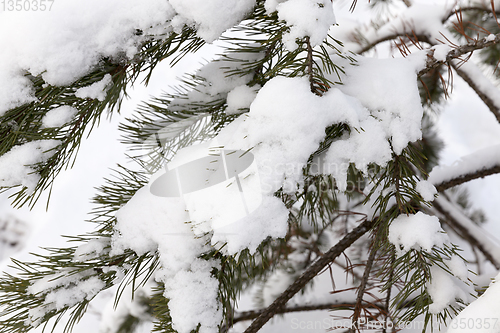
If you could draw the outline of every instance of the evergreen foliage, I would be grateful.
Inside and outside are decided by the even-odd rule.
[[[344,252],[346,277],[350,278],[350,287],[333,293],[354,295],[352,304],[330,307],[334,316],[349,318],[356,322],[361,319],[403,322],[424,318],[428,330],[444,325],[469,303],[467,299],[459,299],[436,314],[429,310],[432,299],[428,292],[432,267],[439,267],[451,276],[454,272],[447,264],[454,256],[463,259],[457,245],[434,246],[431,251],[414,248],[400,255],[398,248],[388,240],[390,224],[398,217],[422,212],[441,216],[416,188],[436,164],[441,146],[432,123],[433,112],[438,112],[447,92],[443,77],[446,69],[443,65],[420,77],[420,93],[425,109],[422,140],[410,144],[398,155],[393,149],[392,160],[383,166],[372,163],[365,173],[352,163],[348,169],[348,186],[344,192],[340,190],[333,175],[317,173],[315,160],[335,142],[359,130],[342,122],[325,127],[323,139],[302,170],[304,181],[292,195],[281,187],[275,194],[289,209],[288,232],[283,239],[265,239],[254,254],[247,250],[230,256],[216,246],[201,256],[203,260],[217,259],[222,264],[211,271],[219,283],[218,300],[224,314],[219,332],[225,332],[241,318],[236,306],[240,295],[254,286],[260,286],[260,304],[264,306],[263,289],[280,272],[293,281],[360,222],[373,221],[372,229]],[[95,206],[92,219],[96,231],[86,235],[71,237],[68,248],[47,248],[31,262],[11,261],[16,274],[6,274],[0,279],[1,333],[23,333],[41,325],[49,330],[56,325],[64,326],[64,332],[70,332],[84,314],[93,298],[101,291],[112,288],[116,291],[115,306],[128,301],[126,291],[154,287],[134,301],[144,305],[146,314],[154,321],[154,332],[174,332],[164,283],[153,280],[161,265],[158,252],[136,253],[130,249],[119,255],[112,254],[111,245],[117,211],[129,201],[139,189],[147,185],[151,174],[161,169],[182,148],[211,139],[239,116],[227,112],[227,90],[209,94],[210,82],[200,73],[186,75],[174,93],[167,93],[143,102],[132,117],[120,126],[130,157],[137,162],[134,168],[117,165],[112,178],[106,179],[93,200]],[[26,73],[36,91],[37,101],[11,109],[0,117],[0,157],[18,145],[37,140],[59,140],[50,158],[34,166],[40,178],[34,190],[18,185],[12,200],[13,206],[34,205],[43,191],[49,191],[53,181],[60,171],[76,163],[79,144],[103,116],[118,112],[131,84],[137,84],[141,73],[146,73],[144,84],[148,83],[151,74],[160,61],[170,61],[173,67],[184,55],[197,52],[205,43],[193,28],[185,27],[183,32],[151,37],[134,58],[103,59],[93,72],[65,87],[47,85],[41,77]],[[276,77],[307,77],[312,93],[322,96],[333,87],[341,85],[346,76],[346,66],[357,66],[355,56],[347,52],[341,42],[330,36],[319,47],[313,47],[308,36],[296,40],[297,48],[291,51],[286,48],[282,38],[290,29],[277,13],[267,13],[263,1],[259,0],[253,12],[221,40],[226,43],[221,56],[209,64],[219,67],[226,77],[246,77],[246,85],[257,90]],[[63,105],[74,107],[79,112],[70,122],[56,128],[42,128],[42,119],[48,111]],[[70,292],[87,281],[101,282],[102,289],[88,292],[85,297],[60,307],[52,301],[58,292]],[[104,100],[76,98],[75,90],[102,80],[109,73],[113,79]],[[496,17],[487,8],[466,10],[467,20],[492,33],[497,33]],[[449,192],[446,196],[474,221],[482,223],[485,215],[471,206],[464,192]],[[130,312],[117,326],[116,332],[133,332],[146,317],[136,317]],[[498,60],[498,45],[481,49],[481,59],[484,64],[495,67]],[[103,249],[79,256],[79,245],[98,242]],[[469,29],[458,33],[464,39],[477,37]],[[41,281],[49,283],[50,289],[37,290],[34,286]],[[378,8],[390,1],[375,1],[374,6]],[[360,325],[352,330],[364,330]]]

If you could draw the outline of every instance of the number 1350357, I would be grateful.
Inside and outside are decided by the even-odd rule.
[[[1,0],[0,2],[2,10],[7,12],[18,11],[50,11],[54,3],[54,0]]]

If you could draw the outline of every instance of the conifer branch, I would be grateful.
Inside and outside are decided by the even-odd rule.
[[[485,239],[479,239],[477,235],[459,221],[450,210],[446,208],[443,204],[452,205],[452,204],[442,197],[441,197],[433,201],[433,206],[445,219],[443,220],[453,228],[458,230],[461,236],[468,241],[471,246],[476,248],[483,253],[487,260],[491,262],[495,267],[496,269],[500,269],[500,262],[490,251],[485,244]],[[464,215],[460,217],[463,219],[469,219]],[[470,221],[470,225],[474,225],[474,222]]]
[[[334,246],[321,257],[320,257],[298,277],[274,302],[259,315],[245,331],[244,333],[255,333],[259,331],[265,323],[266,323],[276,314],[285,307],[285,304],[325,267],[341,254],[358,239],[372,228],[375,223],[375,220],[366,220],[359,225],[344,237]]]
[[[438,184],[434,184],[438,192],[442,192],[452,187],[460,185],[472,180],[486,177],[487,176],[496,174],[500,173],[500,165],[496,165],[489,168],[482,169],[478,171],[461,175],[458,177],[442,182]]]

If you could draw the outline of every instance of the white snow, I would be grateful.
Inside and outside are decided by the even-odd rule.
[[[48,275],[38,280],[32,282],[28,289],[28,293],[39,296],[45,295],[43,307],[35,307],[29,310],[29,316],[28,321],[32,323],[36,326],[45,314],[53,310],[58,310],[76,305],[84,300],[90,300],[96,295],[105,287],[105,283],[96,276],[90,276],[93,272],[86,271],[75,273],[66,269],[62,269],[59,273]]]
[[[260,86],[254,87],[250,87],[246,85],[242,85],[235,88],[228,93],[227,98],[227,105],[226,114],[235,114],[242,113],[244,109],[248,109],[255,98],[257,94],[257,92],[260,88]]]
[[[498,274],[484,293],[478,299],[474,301],[463,310],[453,320],[448,327],[447,333],[463,333],[467,332],[496,333],[500,332],[500,302],[498,302],[500,295],[500,274]]]
[[[43,12],[31,11],[1,12],[0,30],[10,32],[0,35],[0,45],[9,45],[2,48],[0,55],[0,115],[10,108],[33,100],[30,82],[24,75],[27,71],[34,75],[41,75],[46,82],[52,85],[65,85],[73,82],[90,71],[102,57],[118,58],[123,57],[132,58],[137,52],[137,47],[145,37],[134,34],[140,28],[145,34],[154,33],[176,14],[167,0],[149,0],[138,2],[134,0],[109,0],[105,1],[95,0],[84,1],[70,0],[55,3],[50,11]]]
[[[430,216],[418,211],[416,214],[407,216],[405,215],[401,215],[394,219],[390,225],[388,238],[390,242],[396,246],[396,250],[399,256],[412,249],[419,250],[424,250],[430,253],[434,246],[441,247],[445,244],[449,243],[449,239],[442,229],[439,220],[436,216]]]
[[[12,186],[21,185],[27,188],[27,192],[32,192],[35,188],[40,176],[32,167],[37,163],[44,162],[54,154],[56,150],[50,150],[56,147],[60,142],[56,140],[40,140],[38,141],[32,141],[21,145],[15,146],[9,151],[0,157],[0,186]]]
[[[107,90],[111,87],[110,84],[112,82],[112,78],[110,74],[106,74],[101,81],[96,82],[89,86],[80,88],[75,92],[75,96],[83,99],[88,98],[92,99],[96,99],[100,101],[104,101],[106,96]]]
[[[75,250],[74,257],[74,261],[84,261],[89,260],[96,257],[103,253],[104,249],[110,245],[109,238],[103,238],[92,239],[81,245]]]
[[[421,195],[423,199],[430,202],[434,200],[436,193],[437,195],[437,190],[431,182],[423,180],[419,180],[421,181],[418,181],[415,188],[417,192]]]
[[[286,1],[288,0],[266,0],[265,3],[265,8],[267,13],[270,14],[276,11],[277,10],[277,6],[281,3]]]
[[[242,21],[253,9],[256,3],[256,0],[169,0],[170,4],[177,13],[172,22],[175,30],[179,31],[183,24],[195,27],[199,36],[209,42],[211,42],[218,38],[224,31],[232,27]]]
[[[400,154],[407,144],[421,138],[421,122],[423,111],[417,86],[416,73],[423,60],[418,58],[402,59],[377,59],[357,57],[357,66],[346,67],[346,76],[340,89],[346,94],[358,98],[363,105],[371,111],[371,115],[379,120],[387,138],[391,138],[392,146],[396,154]],[[366,131],[368,129],[361,126]]]
[[[463,302],[467,302],[473,298],[468,293],[474,290],[451,275],[438,266],[431,266],[431,281],[427,283],[426,288],[433,302],[429,306],[429,312],[433,314],[437,314],[444,310],[449,305],[454,305],[456,300],[462,300]]]
[[[453,255],[450,260],[445,261],[448,268],[450,269],[454,276],[463,281],[466,282],[468,278],[468,269],[466,264],[463,259],[456,255]]]
[[[432,50],[434,50],[434,54],[433,55],[436,60],[441,61],[446,61],[447,54],[453,49],[448,45],[442,44],[444,45],[437,45],[432,47]]]
[[[45,303],[54,306],[58,310],[76,305],[85,299],[90,300],[99,292],[105,287],[105,283],[97,277],[94,276],[84,280],[79,281],[70,287],[58,289],[48,294],[45,299]]]
[[[31,83],[25,74],[40,75],[49,84],[58,86],[70,84],[92,70],[102,58],[131,59],[136,55],[141,44],[151,36],[159,40],[174,30],[178,32],[186,25],[196,28],[198,36],[209,42],[214,41],[226,30],[238,24],[255,7],[255,0],[146,0],[142,1],[128,0],[91,0],[85,1],[70,0],[55,3],[50,11],[42,13],[35,11],[10,11],[1,13],[0,30],[10,32],[0,35],[0,45],[4,46],[0,55],[0,115],[10,108],[35,100]],[[78,93],[83,97],[103,99],[103,93],[99,85],[94,91],[82,90]],[[136,34],[136,30],[142,30],[142,35]]]
[[[295,50],[298,46],[296,40],[304,37],[309,36],[310,42],[313,47],[321,44],[326,39],[329,29],[336,22],[333,10],[333,3],[329,0],[288,0],[277,5],[276,7],[279,19],[286,21],[287,25],[290,26],[290,31],[283,35],[283,41],[287,49],[291,51]]]
[[[73,119],[73,117],[77,114],[78,110],[69,106],[65,105],[53,109],[47,112],[42,119],[42,128],[60,127],[64,125]]]
[[[357,101],[342,94],[338,89],[332,88],[324,96],[320,97],[310,92],[309,83],[306,78],[292,78],[276,77],[269,81],[258,93],[250,108],[250,112],[242,115],[234,122],[221,131],[217,138],[221,144],[232,149],[251,150],[255,157],[262,186],[263,193],[270,195],[283,186],[285,191],[293,193],[302,179],[302,169],[306,164],[309,157],[318,147],[324,135],[322,130],[310,130],[314,128],[323,129],[332,124],[340,122],[345,122],[358,127],[358,113],[364,113],[363,109]]]

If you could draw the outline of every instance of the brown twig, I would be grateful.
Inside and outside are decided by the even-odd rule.
[[[368,281],[375,257],[377,252],[377,248],[373,244],[368,258],[360,285],[358,288],[357,296],[354,310],[352,318],[352,323],[354,323],[354,327],[353,327],[348,331],[354,333],[356,329],[359,329],[357,325],[359,318],[361,314],[361,310],[363,309],[363,297],[365,293]]]

